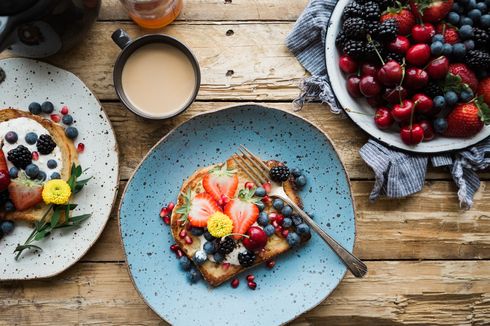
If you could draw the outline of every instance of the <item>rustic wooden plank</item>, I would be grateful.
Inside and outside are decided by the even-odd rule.
[[[292,325],[434,325],[485,325],[490,319],[490,290],[489,261],[449,261],[393,262],[378,261],[367,263],[370,271],[365,279],[359,280],[348,275],[330,297],[316,308],[294,321]],[[124,264],[112,263],[99,264],[91,263],[83,263],[75,266],[58,277],[45,281],[17,282],[1,283],[0,288],[0,324],[5,325],[27,324],[38,325],[73,325],[77,324],[132,325],[164,325],[163,321],[146,306],[133,287]],[[236,291],[248,291],[242,287]],[[260,292],[260,279],[258,282]]]
[[[201,66],[202,82],[198,98],[203,99],[267,100],[294,99],[299,93],[297,86],[302,78],[306,76],[306,72],[289,52],[284,44],[286,36],[292,27],[292,23],[257,23],[243,24],[231,23],[199,24],[178,24],[169,26],[164,32],[183,41],[194,51]],[[73,72],[83,80],[101,100],[113,100],[117,98],[114,90],[112,75],[113,66],[120,49],[111,41],[111,33],[119,27],[125,28],[131,36],[135,37],[147,33],[131,23],[105,22],[95,24],[85,42],[69,53],[49,58],[49,62]],[[7,53],[1,53],[0,59],[10,55]]]
[[[369,181],[353,181],[352,185],[357,209],[357,235],[355,251],[362,259],[388,260],[407,259],[490,259],[490,217],[488,213],[490,209],[490,193],[486,190],[490,186],[490,182],[484,182],[482,189],[476,196],[474,207],[468,211],[461,211],[458,206],[456,195],[456,187],[449,181],[428,182],[423,192],[403,200],[393,200],[381,199],[375,203],[369,203],[368,196],[373,183]],[[83,259],[85,261],[124,261],[125,257],[120,242],[120,238],[117,224],[116,209],[114,209],[112,216],[100,239]],[[121,193],[125,186],[124,181],[120,186]],[[119,197],[115,207],[119,206]]]
[[[307,0],[297,0],[293,1],[285,0],[257,0],[253,1],[245,0],[184,0],[184,8],[177,20],[180,21],[245,21],[265,20],[270,21],[274,20],[281,21],[292,21],[296,20],[308,2]],[[99,16],[99,20],[128,20],[129,18],[125,9],[122,5],[119,0],[103,0]]]

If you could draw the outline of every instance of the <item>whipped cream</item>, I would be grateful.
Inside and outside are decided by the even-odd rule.
[[[30,145],[24,140],[27,133],[32,132],[36,133],[38,137],[43,134],[47,134],[50,135],[49,131],[36,121],[35,120],[23,117],[16,118],[6,121],[0,123],[0,138],[3,142],[3,150],[7,163],[9,169],[14,166],[7,158],[7,154],[10,150],[22,145],[28,148],[32,152],[37,151],[36,144]],[[49,180],[52,173],[56,172],[61,174],[62,166],[63,162],[60,148],[57,145],[52,152],[47,155],[39,154],[39,158],[37,161],[33,160],[33,163],[37,165],[41,171],[45,172],[48,180]],[[12,144],[8,143],[5,139],[5,135],[10,131],[13,131],[17,133],[18,139],[16,143]],[[51,159],[55,160],[58,164],[56,168],[50,170],[47,166],[47,162]]]

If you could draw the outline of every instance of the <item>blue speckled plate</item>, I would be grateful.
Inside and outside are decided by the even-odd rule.
[[[137,289],[149,306],[167,322],[177,325],[273,325],[285,323],[313,308],[325,299],[340,282],[346,271],[346,267],[318,236],[314,235],[306,245],[278,257],[276,266],[270,270],[261,265],[253,270],[258,286],[254,292],[246,287],[243,275],[239,288],[233,289],[226,283],[217,288],[211,288],[204,281],[190,286],[169,246],[174,242],[168,227],[159,219],[159,212],[164,202],[175,201],[183,181],[198,168],[226,160],[242,144],[265,159],[276,159],[285,161],[291,166],[299,166],[304,170],[309,184],[301,193],[306,211],[313,213],[317,222],[345,247],[352,251],[355,238],[355,215],[349,181],[344,168],[331,142],[323,132],[302,118],[283,111],[254,105],[245,105],[196,116],[172,131],[153,148],[135,171],[126,188],[119,211],[120,229],[131,276]]]

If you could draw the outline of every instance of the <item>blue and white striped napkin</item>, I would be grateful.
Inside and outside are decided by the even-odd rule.
[[[468,209],[472,206],[474,193],[480,188],[480,181],[476,171],[483,170],[490,166],[490,137],[475,146],[458,152],[430,155],[419,155],[391,149],[371,138],[360,150],[360,155],[373,170],[375,174],[375,183],[369,199],[373,201],[381,195],[385,195],[391,198],[399,198],[408,196],[421,190],[424,182],[429,160],[434,167],[445,167],[449,169],[455,182],[459,189],[458,196],[461,207]],[[342,112],[330,86],[325,65],[325,38],[329,20],[337,0],[311,0],[297,21],[292,31],[287,38],[287,46],[305,68],[313,75],[303,80],[300,86],[302,92],[299,98],[294,101],[295,105],[301,108],[306,101],[319,100],[330,105],[331,111],[335,113]]]

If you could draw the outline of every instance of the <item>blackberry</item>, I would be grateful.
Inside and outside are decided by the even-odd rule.
[[[473,27],[473,41],[474,39],[476,49],[483,49],[481,50],[488,49],[488,48],[490,44],[490,36],[485,30],[478,28]]]
[[[433,98],[439,95],[443,95],[443,91],[441,87],[437,83],[430,81],[426,87],[425,88],[425,92],[429,97]]]
[[[217,251],[222,254],[225,255],[230,253],[236,248],[236,244],[234,240],[230,237],[225,237],[224,240],[223,240],[219,243]]]
[[[361,59],[365,53],[366,49],[366,42],[363,41],[347,40],[343,48],[343,52],[348,55],[354,59]]]
[[[343,48],[347,40],[347,37],[346,37],[344,32],[342,31],[340,31],[336,38],[335,42],[336,46],[340,49],[344,49]]]
[[[366,28],[367,34],[369,34],[374,37],[375,36],[380,25],[379,21],[367,21],[366,24]]]
[[[361,40],[365,39],[366,33],[366,23],[362,18],[356,17],[354,18],[350,18],[344,21],[343,26],[343,30],[346,36],[351,39]]]
[[[282,166],[278,166],[271,168],[269,172],[270,178],[274,181],[279,182],[283,182],[288,180],[290,173],[290,172],[287,166],[283,165]]]
[[[372,42],[368,42],[366,45],[363,56],[365,60],[371,62],[375,63],[379,63],[379,58],[377,52],[383,57],[385,56],[384,53],[384,49],[378,42],[374,41]]]
[[[343,17],[345,21],[349,18],[360,17],[364,17],[364,7],[358,3],[354,1],[350,3],[344,8]]]
[[[31,164],[32,162],[32,154],[29,150],[29,149],[22,145],[19,145],[19,146],[11,150],[7,153],[7,159],[18,168],[23,169],[25,169],[27,165]]]
[[[385,60],[386,61],[393,60],[401,64],[402,64],[404,56],[404,55],[397,53],[393,52],[389,52],[384,56]]]
[[[370,21],[379,21],[381,12],[379,6],[376,2],[372,1],[368,1],[370,2],[365,3],[363,7],[364,7],[363,17],[367,20]]]
[[[377,3],[381,11],[383,11],[387,9],[389,7],[391,7],[395,5],[395,2],[392,0],[371,0]]]
[[[479,50],[471,50],[467,52],[466,57],[466,62],[469,66],[475,70],[487,70],[490,65],[490,54],[486,52]]]
[[[42,134],[44,135],[40,135],[36,144],[37,149],[40,154],[46,155],[51,153],[56,146],[56,144],[53,140],[51,136],[46,134]]]
[[[383,42],[389,42],[395,39],[398,31],[398,23],[393,19],[388,19],[380,24],[376,31],[375,38],[380,41]]]
[[[248,250],[244,252],[238,254],[238,258],[240,265],[244,267],[248,267],[252,266],[254,262],[256,257],[254,253]]]

